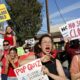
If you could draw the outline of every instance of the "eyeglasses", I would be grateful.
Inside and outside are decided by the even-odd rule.
[[[3,44],[3,46],[8,46],[10,44]]]

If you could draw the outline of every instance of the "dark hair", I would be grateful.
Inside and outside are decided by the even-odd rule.
[[[11,49],[10,47],[9,54],[11,50],[12,52],[12,50],[16,52],[17,54],[17,49],[14,47],[12,47]]]
[[[41,57],[40,56],[40,52],[42,52],[41,48],[39,48],[39,46],[41,43],[43,38],[48,37],[51,39],[52,43],[53,43],[52,37],[50,35],[46,34],[45,34],[41,36],[39,40],[40,41],[36,43],[34,47],[34,51],[37,58]]]
[[[53,42],[52,38],[49,34],[45,34],[41,36],[39,40],[39,44],[41,44],[43,38],[45,37],[49,37],[51,40],[53,44]]]
[[[77,39],[70,41],[70,47],[73,48],[78,48],[79,46],[79,40]]]
[[[11,43],[7,40],[4,40],[3,43],[8,42],[9,44]]]
[[[39,42],[37,42],[34,46],[34,52],[36,57],[39,58],[39,53],[41,52],[41,48],[39,48]]]

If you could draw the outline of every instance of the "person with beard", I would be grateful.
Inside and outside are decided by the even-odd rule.
[[[49,76],[49,80],[66,80],[67,79],[65,75],[64,71],[61,64],[59,60],[57,59],[52,60],[51,57],[52,59],[52,54],[51,54],[53,47],[53,42],[51,36],[50,36],[47,34],[44,35],[40,38],[37,46],[38,46],[39,51],[38,51],[34,54],[39,58],[41,58],[41,60],[44,67],[45,65],[44,69],[41,70]],[[40,53],[37,53],[38,52]],[[38,55],[39,56],[37,56],[37,55]],[[48,72],[48,70],[49,70],[49,71]]]

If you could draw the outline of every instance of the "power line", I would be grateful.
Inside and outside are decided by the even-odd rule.
[[[56,0],[54,0],[57,8],[62,19],[65,24],[66,24],[66,21],[62,15],[59,7]]]

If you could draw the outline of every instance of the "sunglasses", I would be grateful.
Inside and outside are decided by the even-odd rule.
[[[3,46],[8,46],[10,44],[3,44]]]

